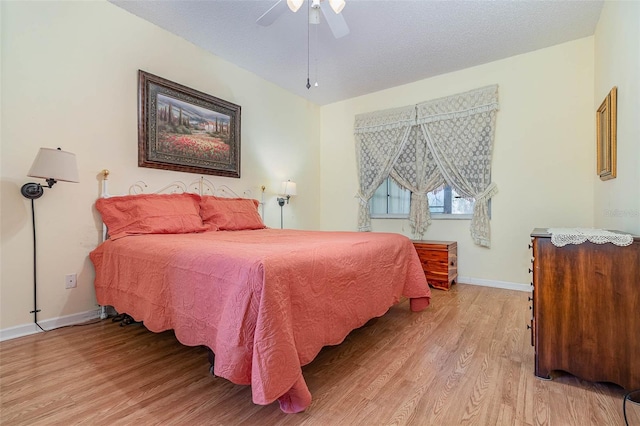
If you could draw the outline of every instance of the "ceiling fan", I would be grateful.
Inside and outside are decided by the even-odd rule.
[[[345,5],[345,0],[308,0],[311,1],[309,16],[309,24],[320,24],[320,13],[322,13],[335,38],[340,38],[346,36],[350,32],[348,27],[344,18],[340,13]],[[303,0],[277,0],[275,4],[268,9],[263,15],[258,18],[256,22],[262,26],[269,26],[279,18],[285,11],[288,7],[292,12],[297,12],[305,1]]]

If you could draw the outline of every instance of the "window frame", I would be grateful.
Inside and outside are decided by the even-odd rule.
[[[454,196],[452,195],[453,188],[445,183],[445,212],[447,209],[447,201],[449,213],[444,213],[430,212],[431,220],[471,220],[474,214],[456,214],[450,213]],[[409,213],[404,214],[392,213],[374,213],[373,210],[372,197],[369,201],[369,210],[371,219],[409,219]],[[395,182],[388,176],[381,185],[386,183],[388,189],[389,182]],[[390,196],[389,191],[387,188],[387,212],[389,208],[389,198]],[[491,209],[489,205],[489,217],[491,217]],[[407,190],[409,193],[409,197],[411,197],[412,192]]]
[[[405,219],[409,217],[409,212],[405,213],[374,213],[373,210],[373,195],[369,202],[369,211],[371,219]],[[387,212],[389,211],[389,202],[392,195],[390,194],[389,185],[392,183],[396,185],[403,190],[408,192],[409,196],[409,207],[410,203],[411,191],[408,190],[395,183],[391,177],[387,177],[380,186],[387,184],[386,204],[386,208]]]

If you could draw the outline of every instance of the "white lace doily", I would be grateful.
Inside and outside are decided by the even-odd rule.
[[[562,247],[568,244],[581,244],[587,241],[597,244],[611,243],[618,246],[627,246],[632,244],[633,240],[633,235],[616,233],[601,229],[585,228],[549,228],[548,231],[551,235],[551,240],[552,244],[558,247]]]

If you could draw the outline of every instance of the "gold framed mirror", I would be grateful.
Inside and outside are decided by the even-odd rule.
[[[614,86],[603,101],[597,110],[596,114],[597,158],[597,172],[601,180],[608,180],[616,177],[616,153],[617,131],[617,87]]]

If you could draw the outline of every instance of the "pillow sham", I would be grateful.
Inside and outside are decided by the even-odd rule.
[[[172,234],[203,232],[209,229],[203,224],[199,206],[200,196],[188,193],[180,194],[145,194],[139,195],[117,196],[97,200],[96,207],[100,213],[104,222],[108,228],[110,239],[114,240],[128,235],[145,234]]]
[[[257,210],[259,204],[258,200],[242,198],[223,198],[212,196],[202,196],[200,202],[200,213],[204,224],[208,226],[210,230],[245,230],[262,229],[266,228]]]

